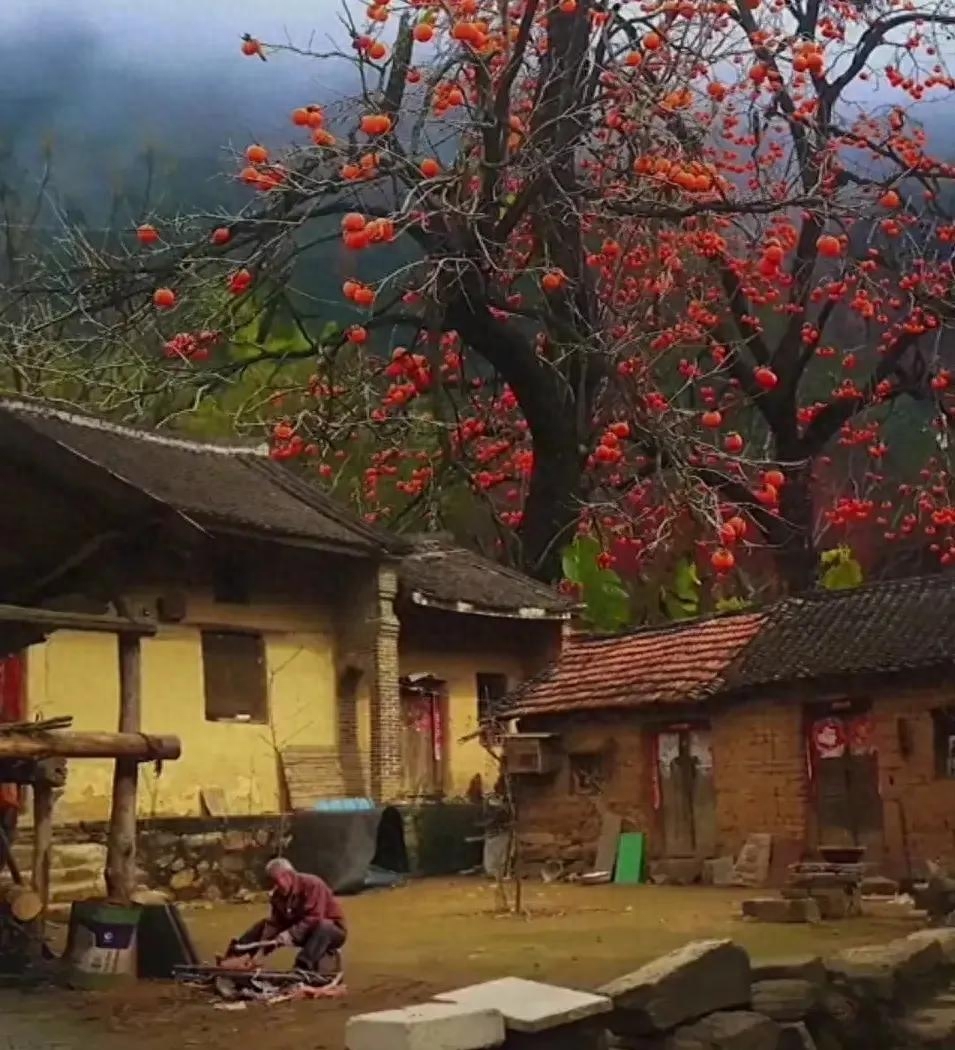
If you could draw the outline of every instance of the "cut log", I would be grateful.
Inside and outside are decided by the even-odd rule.
[[[27,887],[15,885],[8,888],[5,895],[11,913],[17,921],[24,923],[31,922],[37,918],[43,911],[43,904],[39,894]]]
[[[134,759],[139,762],[177,759],[181,753],[179,737],[169,735],[156,736],[132,732],[113,733],[106,732],[51,731],[43,733],[8,734],[0,736],[0,759],[13,758],[40,759],[52,757],[77,758],[107,758],[120,757]]]

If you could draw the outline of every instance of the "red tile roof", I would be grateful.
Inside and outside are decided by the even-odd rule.
[[[609,637],[573,637],[569,639],[558,662],[546,672],[525,684],[511,699],[506,712],[508,717],[583,709],[608,709],[700,701],[720,690],[724,683],[724,674],[741,649],[757,634],[766,617],[759,612],[719,617]]]

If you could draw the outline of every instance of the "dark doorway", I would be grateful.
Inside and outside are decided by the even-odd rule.
[[[869,857],[880,854],[883,844],[883,809],[879,789],[878,755],[872,741],[871,713],[868,704],[846,702],[839,704],[809,706],[806,710],[810,774],[812,779],[816,846],[865,846]]]
[[[714,855],[716,844],[715,802],[710,731],[704,727],[680,726],[661,731],[656,738],[657,771],[663,827],[664,851],[666,857],[709,857]]]
[[[445,775],[446,686],[443,681],[428,675],[411,675],[401,679],[401,687],[403,791],[406,797],[436,797],[443,794]]]

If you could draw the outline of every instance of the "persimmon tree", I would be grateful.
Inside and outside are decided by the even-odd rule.
[[[560,576],[560,552],[581,528],[644,558],[690,533],[716,575],[730,576],[747,544],[767,548],[786,587],[799,590],[815,579],[819,534],[862,522],[884,537],[927,532],[945,564],[955,558],[946,435],[954,405],[944,359],[953,323],[953,223],[945,208],[954,167],[931,154],[918,106],[955,88],[944,59],[955,21],[943,0],[679,0],[607,5],[597,0],[386,0],[367,7],[350,0],[343,23],[349,46],[325,51],[243,37],[240,50],[251,59],[312,61],[333,63],[356,87],[347,103],[324,107],[305,100],[291,115],[290,147],[280,156],[253,142],[235,166],[251,197],[244,212],[214,219],[140,226],[127,251],[84,259],[59,290],[91,337],[132,324],[206,391],[237,373],[223,358],[236,331],[259,325],[237,367],[269,359],[268,336],[281,319],[297,340],[279,358],[313,363],[306,383],[277,382],[273,452],[333,480],[347,469],[366,514],[388,518],[400,502],[433,500],[448,486],[465,485],[492,510],[520,564],[545,579]],[[302,258],[333,246],[345,261],[340,297],[355,312],[353,324],[325,326],[324,288],[303,277]],[[908,458],[904,480],[893,465],[897,446]],[[922,407],[905,418],[898,407],[909,398]]]

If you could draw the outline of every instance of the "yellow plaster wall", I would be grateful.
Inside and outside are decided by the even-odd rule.
[[[188,623],[162,626],[156,636],[142,642],[142,703],[144,732],[178,734],[184,747],[181,759],[167,763],[158,778],[150,766],[141,766],[140,815],[192,815],[201,813],[200,787],[221,787],[230,813],[236,815],[278,811],[281,804],[277,750],[289,745],[333,746],[336,742],[336,692],[335,649],[330,617],[322,610],[305,604],[221,606],[198,594],[189,601]],[[113,730],[118,726],[118,646],[113,636],[60,632],[28,653],[28,700],[32,714],[73,714],[75,729]],[[264,633],[269,689],[269,724],[205,721],[200,626],[245,627]],[[111,761],[72,761],[65,791],[57,809],[63,820],[102,819],[108,815],[112,773]]]
[[[480,774],[485,791],[492,790],[498,774],[496,764],[477,739],[461,741],[477,730],[477,698],[476,677],[477,673],[494,673],[507,675],[510,687],[514,687],[526,677],[524,662],[518,656],[494,650],[455,653],[414,646],[400,651],[400,672],[403,676],[418,673],[429,673],[446,682],[448,699],[447,725],[445,736],[447,755],[445,765],[445,789],[450,796],[464,796],[474,775]]]

